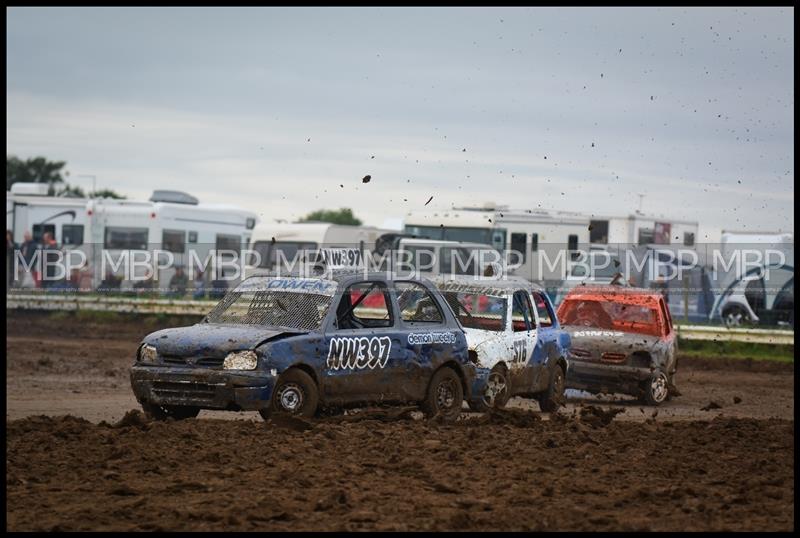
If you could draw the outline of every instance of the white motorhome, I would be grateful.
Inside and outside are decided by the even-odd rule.
[[[429,239],[459,241],[487,244],[502,252],[509,250],[517,251],[520,256],[517,262],[521,262],[514,274],[533,280],[560,279],[564,277],[564,267],[557,262],[558,256],[563,256],[562,252],[576,252],[580,248],[589,247],[589,218],[576,213],[535,210],[513,210],[506,207],[488,204],[481,208],[454,208],[447,210],[426,210],[412,211],[406,215],[404,233],[416,237]],[[545,252],[548,261],[542,260],[543,271],[539,272],[540,258]]]
[[[248,275],[268,274],[275,271],[279,263],[292,263],[302,251],[326,248],[355,248],[362,252],[373,249],[378,238],[382,235],[391,231],[369,226],[342,225],[320,222],[309,222],[293,223],[277,222],[260,224],[253,230],[251,248],[256,254],[249,260]]]
[[[594,216],[590,221],[590,242],[593,246],[622,244],[633,245],[662,245],[681,246],[687,248],[693,248],[697,237],[699,224],[695,221],[685,221],[647,215],[638,212],[627,216],[612,216],[608,217]]]
[[[7,228],[13,231],[15,243],[20,244],[24,239],[24,233],[29,230],[37,240],[46,232],[52,233],[56,241],[64,250],[79,249],[85,253],[93,275],[92,284],[95,289],[105,276],[102,269],[119,276],[125,273],[125,264],[116,265],[123,255],[142,261],[156,249],[170,252],[176,265],[197,267],[208,262],[211,251],[233,251],[238,253],[249,245],[252,231],[258,221],[257,214],[235,206],[200,203],[192,196],[174,191],[155,191],[148,202],[110,199],[67,198],[47,196],[46,188],[33,192],[30,185],[17,183],[7,193]],[[158,270],[159,285],[165,286],[174,272],[173,266]],[[139,276],[148,268],[143,264],[135,268],[134,275]],[[132,286],[132,281],[123,281],[122,290]],[[230,262],[232,257],[225,256],[224,260]]]

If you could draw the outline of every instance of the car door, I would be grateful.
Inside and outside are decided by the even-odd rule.
[[[393,369],[397,359],[402,355],[395,328],[396,316],[387,282],[379,279],[370,279],[349,284],[334,299],[334,315],[326,331],[324,344],[326,352],[324,392],[326,400],[333,403],[380,401],[393,399],[390,391],[386,391],[387,372]]]
[[[458,335],[448,326],[444,312],[445,305],[441,304],[431,289],[419,282],[411,280],[399,280],[394,282],[393,289],[399,318],[398,323],[397,354],[393,354],[390,359],[392,368],[386,372],[394,377],[385,383],[400,400],[418,400],[423,398],[432,374],[440,364],[453,357],[453,350]]]
[[[552,305],[542,291],[533,291],[531,295],[536,315],[538,331],[536,345],[532,356],[530,360],[533,377],[531,384],[534,393],[545,389],[549,382],[550,364],[558,359],[558,345],[557,340],[558,336],[553,329],[555,314],[552,309]]]
[[[523,393],[529,393],[536,376],[537,364],[531,360],[538,341],[538,327],[530,299],[527,292],[523,290],[518,290],[513,293],[510,303],[511,313],[510,319],[511,327],[511,355],[509,359],[509,380],[512,394]]]

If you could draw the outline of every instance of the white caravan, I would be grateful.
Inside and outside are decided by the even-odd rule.
[[[96,288],[108,272],[118,276],[124,275],[126,263],[118,263],[126,256],[141,263],[157,249],[171,253],[175,264],[196,268],[204,264],[208,270],[213,266],[209,256],[212,250],[224,252],[213,261],[229,263],[227,274],[233,275],[232,258],[226,251],[240,252],[248,247],[253,229],[258,221],[257,214],[235,206],[199,203],[195,197],[174,191],[156,191],[148,201],[70,198],[46,196],[46,188],[32,195],[30,185],[14,184],[7,194],[7,228],[13,231],[15,243],[20,244],[26,231],[31,231],[36,240],[44,233],[49,231],[63,250],[80,249],[86,254],[93,275],[92,287]],[[165,288],[174,271],[171,266],[158,270],[158,285]],[[148,267],[143,263],[135,268],[134,275],[141,276]],[[122,289],[130,288],[134,282],[127,280],[122,282]],[[169,254],[160,258],[162,265],[166,265]]]

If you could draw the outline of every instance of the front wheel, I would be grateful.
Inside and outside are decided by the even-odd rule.
[[[743,325],[747,325],[751,323],[751,319],[748,313],[742,308],[738,306],[733,306],[728,308],[723,315],[723,319],[726,326],[730,328],[739,327]]]
[[[670,382],[665,372],[660,369],[655,369],[649,380],[645,381],[642,387],[643,393],[643,401],[648,405],[653,406],[657,406],[666,400],[669,394],[669,388]]]
[[[299,369],[294,368],[286,371],[279,377],[272,394],[269,408],[258,410],[264,420],[268,420],[272,413],[291,415],[306,418],[311,418],[315,415],[318,404],[318,392],[316,384],[311,376]]]
[[[435,373],[430,383],[425,400],[420,405],[426,418],[440,417],[448,422],[455,421],[460,414],[463,401],[463,390],[460,379],[457,373],[448,367],[443,367]]]
[[[544,412],[550,413],[555,411],[564,404],[565,398],[565,375],[563,367],[557,364],[552,373],[548,388],[539,398],[540,409]]]
[[[169,418],[176,420],[182,420],[197,417],[200,411],[199,407],[189,406],[160,405],[143,401],[141,405],[146,416],[153,420],[163,421]]]

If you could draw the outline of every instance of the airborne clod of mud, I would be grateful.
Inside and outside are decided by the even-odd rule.
[[[608,421],[605,427],[594,428],[582,417],[552,415],[548,421],[531,412],[504,410],[446,425],[424,420],[387,419],[301,421],[310,428],[280,427],[273,423],[208,419],[143,423],[141,413],[132,410],[116,426],[97,425],[75,417],[33,417],[7,422],[7,529],[13,530],[403,530],[791,530],[794,522],[794,429],[792,421],[720,418],[709,421],[646,423]]]

